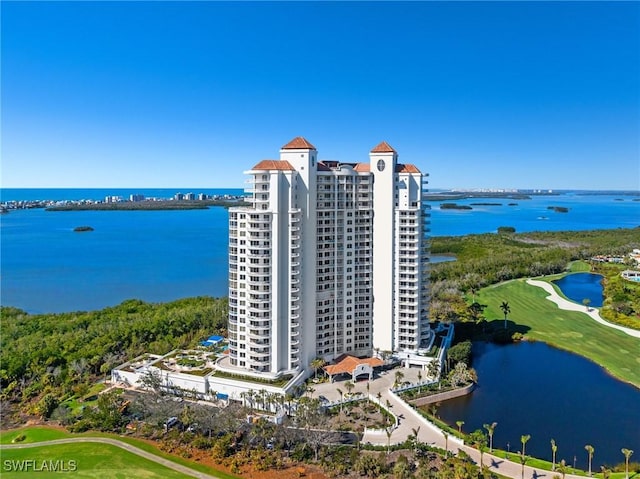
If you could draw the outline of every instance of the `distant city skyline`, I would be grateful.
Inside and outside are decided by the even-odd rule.
[[[245,180],[243,173],[262,159],[276,159],[280,148],[293,137],[303,136],[318,147],[318,159],[351,162],[367,161],[369,150],[385,140],[400,153],[399,162],[413,163],[430,176],[430,186],[436,189],[555,189],[640,190],[640,2],[7,2],[1,2],[2,105],[1,186],[7,188],[33,187],[120,188],[242,188]]]

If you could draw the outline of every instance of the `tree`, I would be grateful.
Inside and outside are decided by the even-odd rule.
[[[393,429],[391,428],[393,427],[388,427],[384,429],[387,436],[388,441],[387,448],[387,454],[391,453],[390,452],[390,441]]]
[[[564,459],[562,459],[558,465],[557,470],[561,473],[562,477],[562,479],[564,479],[567,472],[568,472],[569,468]]]
[[[438,380],[439,376],[440,369],[440,365],[437,359],[432,359],[427,366],[427,375],[435,380]]]
[[[447,354],[447,358],[450,364],[449,365],[451,368],[451,364],[455,364],[459,362],[463,362],[468,365],[470,364],[471,358],[472,345],[471,341],[467,340],[456,344],[448,349]]]
[[[485,320],[484,315],[484,311],[488,305],[484,305],[477,302],[473,302],[472,304],[468,306],[467,312],[471,320],[479,324],[484,320]]]
[[[36,408],[39,414],[44,418],[49,418],[53,412],[59,405],[59,401],[52,393],[46,393],[41,399],[38,403]]]
[[[462,435],[461,428],[465,423],[466,422],[462,420],[458,420],[457,419],[456,424],[458,427],[458,432]]]
[[[587,312],[588,311],[590,310],[589,305],[590,307],[591,300],[588,298],[584,298],[582,301],[582,303],[586,308]]]
[[[522,453],[523,457],[526,453],[525,452],[525,448],[526,444],[529,440],[531,436],[529,435],[522,435],[521,437],[522,449]]]
[[[629,479],[629,460],[634,451],[626,448],[622,448],[621,451],[622,453],[625,457],[625,479]]]
[[[524,470],[526,463],[529,458],[529,457],[524,454],[524,452],[521,452],[519,458],[520,458],[521,466],[521,479],[524,479]],[[564,475],[563,478],[564,479]]]
[[[490,424],[484,424],[483,427],[487,430],[489,437],[489,452],[492,452],[493,436],[496,425],[497,427],[497,422],[494,422]]]
[[[446,430],[442,430],[442,433],[444,437],[445,441],[445,454],[448,455],[448,439],[449,435]]]
[[[317,374],[319,369],[321,368],[325,365],[325,361],[321,358],[314,358],[310,363],[311,368],[314,370],[314,378],[317,379]]]
[[[162,377],[160,371],[156,370],[148,370],[143,374],[142,374],[139,380],[143,388],[150,389],[154,391],[155,393],[162,394]]]
[[[481,429],[478,429],[469,434],[469,442],[477,448],[480,452],[480,467],[484,466],[483,465],[483,455],[486,450],[487,442],[487,437]]]
[[[351,381],[347,381],[344,386],[347,390],[348,394],[352,394],[351,393],[355,387],[355,384]]]
[[[342,414],[343,400],[343,392],[341,389],[337,388],[336,389],[340,397],[340,409],[339,407],[340,414]]]
[[[404,373],[400,370],[397,370],[395,373],[395,380],[394,384],[396,387],[400,385],[404,377]]]
[[[500,308],[504,314],[504,329],[508,328],[507,327],[507,317],[510,312],[510,307],[508,303],[509,302],[503,301],[500,306]]]
[[[551,439],[550,444],[551,442],[552,456],[552,471],[555,471],[555,463],[557,450],[557,446],[555,440],[553,439]]]
[[[418,437],[420,429],[420,426],[416,427],[418,428],[412,428],[412,435],[409,437],[411,437],[414,444],[414,448],[417,450],[418,449],[419,441]]]
[[[594,452],[594,447],[591,445],[586,444],[588,445],[585,445],[585,449],[588,453],[588,474],[591,478],[592,474],[592,460]]]

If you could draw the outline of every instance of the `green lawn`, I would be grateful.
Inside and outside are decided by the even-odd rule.
[[[210,467],[161,451],[151,443],[125,436],[120,436],[115,434],[103,433],[93,431],[80,434],[74,434],[64,431],[51,428],[34,426],[23,428],[17,430],[0,432],[0,444],[12,444],[17,436],[24,435],[25,439],[20,443],[31,443],[63,438],[76,437],[105,437],[115,439],[134,446],[145,451],[172,461],[200,472],[224,479],[236,479],[238,476],[231,475],[222,471],[218,471]],[[2,460],[11,450],[2,450]],[[143,478],[147,476],[128,475],[121,478],[136,477]],[[100,448],[104,446],[103,444],[93,444],[93,448]],[[85,476],[88,477],[112,477],[110,476]],[[185,477],[183,474],[175,477]],[[70,447],[77,445],[66,445]],[[4,479],[4,474],[0,474]],[[59,473],[56,477],[60,477]],[[28,477],[24,475],[20,477]]]
[[[25,449],[2,450],[2,479],[37,477],[45,479],[71,476],[75,478],[125,479],[129,478],[142,479],[183,479],[192,477],[177,472],[114,446],[106,444],[77,443],[71,444],[44,446]],[[31,470],[16,471],[10,470],[26,460],[35,460],[40,470],[34,472],[33,465]],[[70,472],[62,473],[58,471],[42,471],[42,461],[52,461],[59,469],[63,467]]]
[[[30,427],[28,428],[22,428],[17,430],[0,432],[0,444],[23,443],[32,443],[71,437],[73,436],[69,433],[61,430],[44,427]],[[18,437],[24,435],[24,439],[20,441],[13,441]]]
[[[488,305],[484,313],[488,321],[501,320],[505,317],[499,307],[503,301],[507,301],[510,307],[509,320],[515,323],[515,328],[526,329],[526,338],[543,341],[556,347],[577,353],[599,364],[616,377],[640,387],[640,340],[615,329],[599,324],[583,313],[560,310],[554,303],[545,299],[547,294],[543,289],[526,284],[526,280],[515,280],[482,289],[477,296],[478,302]]]

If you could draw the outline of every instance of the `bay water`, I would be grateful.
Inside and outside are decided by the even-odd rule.
[[[52,212],[41,209],[13,210],[0,216],[0,305],[17,307],[31,313],[57,312],[100,309],[134,298],[152,302],[161,302],[200,295],[227,296],[228,256],[228,211],[220,206],[200,210],[158,211],[72,211]],[[494,199],[488,200],[475,198],[455,201],[461,205],[475,204],[471,210],[444,210],[439,208],[440,202],[431,202],[431,236],[440,236],[495,232],[499,226],[514,226],[517,232],[625,228],[640,226],[640,201],[634,201],[638,196],[616,194],[586,195],[566,193],[558,196],[535,196],[527,200]],[[112,195],[127,198],[131,194],[142,194],[147,197],[170,198],[177,192],[216,195],[242,195],[242,189],[217,189],[178,188],[170,189],[0,189],[0,201],[10,201],[103,199]],[[72,231],[79,226],[91,226],[95,231],[80,233]],[[549,206],[568,207],[568,213],[556,213]],[[500,203],[500,206],[476,205],[483,202]]]

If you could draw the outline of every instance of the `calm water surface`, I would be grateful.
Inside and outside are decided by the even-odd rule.
[[[224,296],[228,295],[228,215],[226,209],[217,207],[204,210],[163,211],[92,211],[46,212],[42,210],[19,210],[0,216],[0,240],[1,247],[0,296],[2,305],[15,306],[32,313],[97,309],[118,304],[126,299],[134,298],[157,302],[199,295]],[[605,228],[634,227],[640,225],[640,201],[633,201],[634,196],[566,194],[568,195],[533,197],[529,200],[495,200],[500,206],[474,206],[472,211],[439,210],[439,202],[432,202],[431,234],[435,236],[495,232],[499,226],[514,226],[518,232],[541,230],[583,230]],[[1,200],[72,199],[102,199],[108,195],[128,196],[137,192],[148,197],[170,198],[177,192],[241,195],[241,189],[176,188],[168,189],[1,189]],[[75,233],[72,228],[83,225],[93,226],[94,232]],[[547,208],[551,205],[569,207],[569,213],[555,213]],[[483,202],[478,199],[456,201],[461,204]]]
[[[590,273],[576,273],[565,276],[559,280],[553,281],[567,298],[575,302],[580,303],[585,299],[590,299],[590,306],[601,308],[603,304],[603,288],[601,282],[603,278],[599,275]]]
[[[558,446],[557,460],[563,459],[572,464],[575,454],[577,467],[587,469],[586,443],[595,446],[594,469],[599,470],[600,465],[621,463],[624,459],[619,449],[624,447],[640,452],[640,390],[611,377],[599,366],[577,355],[556,349],[539,342],[525,342],[518,344],[503,346],[486,343],[474,345],[474,367],[478,374],[479,386],[471,395],[444,402],[438,410],[438,416],[454,426],[457,420],[466,421],[462,429],[467,432],[483,428],[483,424],[498,423],[494,433],[494,446],[507,450],[507,442],[513,452],[521,449],[520,436],[528,434],[532,437],[526,445],[527,454],[551,460],[550,440],[554,438]]]

